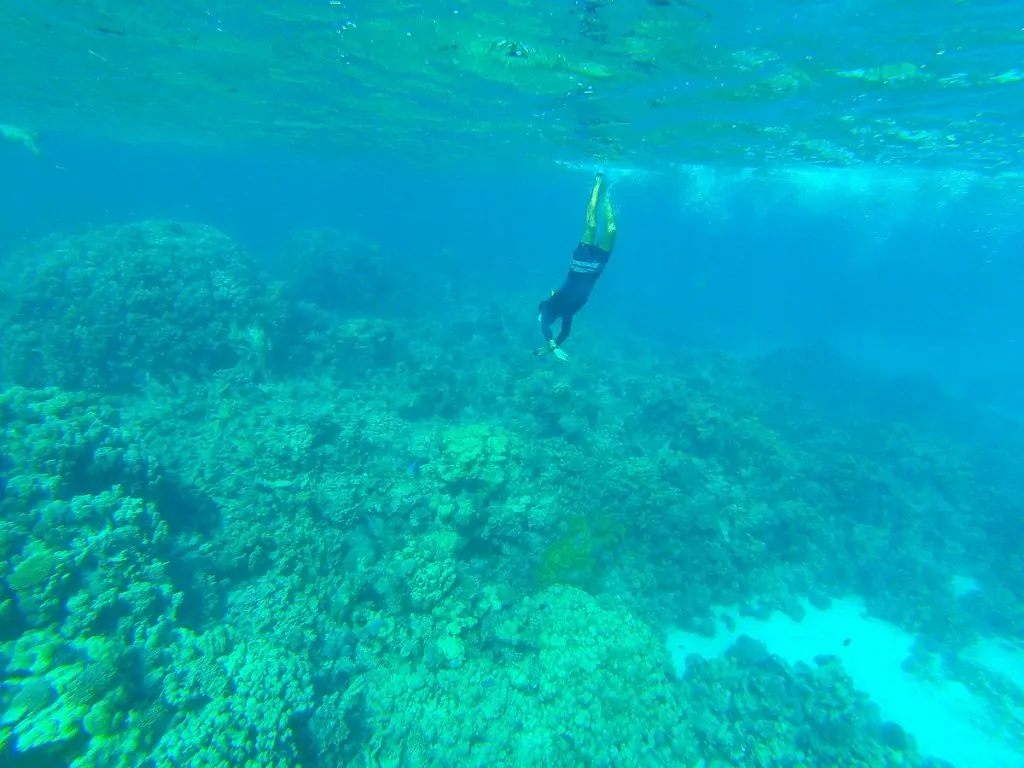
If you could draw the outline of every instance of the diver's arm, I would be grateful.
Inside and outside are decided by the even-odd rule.
[[[542,332],[547,342],[545,346],[537,349],[534,353],[537,356],[541,356],[551,351],[559,360],[564,361],[568,360],[568,356],[558,345],[568,336],[568,332],[571,327],[571,318],[562,318],[562,324],[557,341],[553,336],[551,328],[551,324],[554,318],[550,319],[546,318],[545,313],[542,309],[538,317]]]
[[[543,335],[546,341],[550,344],[553,341],[552,320],[545,317],[545,313],[542,308],[538,315],[538,321]]]
[[[569,336],[571,331],[573,320],[573,315],[568,315],[563,317],[560,331],[558,335],[554,340],[555,346],[560,346]]]

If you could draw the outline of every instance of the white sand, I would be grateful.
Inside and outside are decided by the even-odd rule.
[[[713,640],[678,630],[670,632],[667,641],[679,675],[685,670],[685,657],[695,653],[708,659],[722,655],[742,633],[764,643],[770,652],[792,664],[801,661],[812,665],[815,655],[837,655],[858,689],[866,693],[879,706],[883,720],[893,720],[916,738],[922,754],[945,759],[959,768],[1024,768],[1024,752],[1019,751],[1010,732],[997,724],[1007,722],[1007,715],[1024,725],[1024,714],[1006,706],[996,713],[991,702],[976,695],[962,683],[943,677],[936,664],[927,680],[904,671],[901,666],[913,647],[914,637],[888,623],[865,616],[863,602],[856,597],[835,601],[827,611],[821,611],[804,602],[807,615],[800,624],[778,611],[767,621],[740,616],[734,608],[716,608],[716,615],[730,615],[736,623],[731,633],[719,621],[719,630]],[[985,640],[965,652],[963,660],[979,666],[1024,690],[1024,648],[1006,642]]]

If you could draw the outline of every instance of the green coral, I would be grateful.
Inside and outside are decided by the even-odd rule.
[[[569,520],[567,533],[546,549],[536,570],[536,580],[542,587],[560,583],[583,585],[592,579],[594,567],[593,539],[590,526],[586,518],[579,517]]]
[[[39,713],[57,701],[58,693],[49,681],[41,677],[32,677],[21,683],[11,700],[3,717],[3,723],[11,723]]]
[[[8,586],[15,592],[19,594],[27,594],[38,591],[45,592],[55,580],[58,584],[67,576],[66,559],[62,555],[41,547],[19,561],[12,572],[7,578]]]
[[[62,698],[68,706],[87,708],[98,702],[118,687],[119,673],[115,664],[105,660],[92,662],[61,674],[65,681],[63,685]]]
[[[543,587],[561,583],[583,587],[594,586],[597,580],[596,564],[602,553],[611,551],[623,538],[626,532],[624,526],[614,520],[612,516],[599,514],[588,517],[581,516],[568,520],[566,532],[549,546],[544,551],[535,573],[536,582]]]
[[[53,620],[61,611],[63,598],[70,586],[72,568],[69,559],[64,555],[37,544],[31,548],[29,553],[18,562],[5,581],[15,596],[19,611],[30,624],[38,626]]]
[[[0,520],[0,564],[9,561],[15,553],[20,550],[25,533],[12,521],[4,520]],[[0,574],[3,574],[3,567],[0,565]]]

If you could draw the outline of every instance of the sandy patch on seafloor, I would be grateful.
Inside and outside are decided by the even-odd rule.
[[[805,601],[806,617],[799,623],[777,611],[768,621],[742,616],[732,607],[716,608],[716,616],[730,616],[736,624],[730,631],[720,622],[714,639],[679,630],[670,631],[666,640],[679,675],[685,670],[686,657],[694,653],[709,659],[723,654],[743,634],[764,643],[770,652],[791,664],[801,661],[812,665],[816,655],[837,655],[857,688],[867,694],[879,707],[883,720],[895,721],[916,738],[921,754],[944,759],[959,767],[1020,768],[1024,765],[1024,744],[1012,731],[1024,729],[1024,709],[991,696],[981,696],[963,683],[942,673],[940,662],[929,668],[928,678],[903,670],[903,662],[910,654],[916,639],[892,624],[866,616],[862,600],[853,597],[834,601],[827,610],[818,610]],[[985,639],[962,653],[960,659],[1024,693],[1024,646],[1000,639]]]

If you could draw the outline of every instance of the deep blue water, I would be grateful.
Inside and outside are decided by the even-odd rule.
[[[776,180],[739,182],[714,200],[693,205],[680,172],[666,168],[660,175],[619,181],[613,190],[621,230],[613,262],[574,333],[598,343],[601,326],[608,322],[658,340],[758,352],[788,343],[829,342],[888,370],[924,372],[956,380],[979,373],[1015,377],[1022,373],[1021,328],[1024,267],[1015,256],[1024,250],[1024,232],[1012,220],[1012,191],[977,187],[946,203],[935,197],[936,182],[922,182],[919,191],[893,199],[826,190],[807,200],[793,195],[794,184]],[[523,171],[505,164],[442,172],[421,170],[406,158],[344,158],[114,146],[49,136],[46,159],[36,159],[12,145],[0,147],[6,175],[0,248],[47,233],[155,217],[207,222],[222,229],[261,259],[272,261],[290,233],[309,227],[334,227],[353,232],[403,259],[431,262],[442,252],[464,294],[501,304],[522,301],[524,343],[532,341],[535,301],[558,283],[579,233],[590,174],[554,165],[547,171]]]

